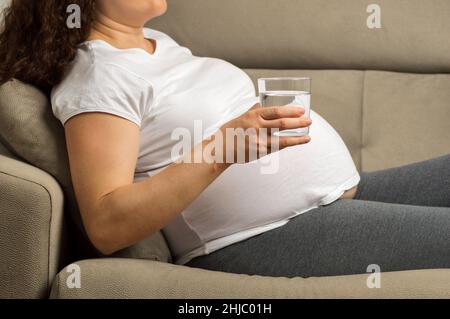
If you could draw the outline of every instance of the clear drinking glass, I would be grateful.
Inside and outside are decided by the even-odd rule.
[[[305,113],[302,117],[310,118],[311,78],[307,77],[275,77],[273,78],[258,78],[258,88],[261,105],[264,107],[273,106],[297,106],[305,108]],[[292,129],[280,131],[274,134],[278,136],[303,136],[309,134],[309,127],[304,128]]]

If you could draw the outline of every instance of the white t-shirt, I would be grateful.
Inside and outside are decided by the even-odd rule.
[[[181,141],[170,138],[176,128],[188,128],[195,144],[208,136],[224,123],[242,114],[258,102],[252,81],[242,70],[225,61],[218,59],[193,56],[190,50],[177,44],[172,38],[161,32],[146,28],[144,32],[146,38],[157,40],[156,52],[152,55],[141,49],[118,49],[101,40],[88,41],[80,45],[77,56],[63,80],[52,92],[52,107],[55,115],[63,124],[70,118],[83,112],[103,112],[113,114],[131,121],[140,127],[141,137],[135,176],[135,182],[153,176],[172,163],[171,149]],[[267,156],[265,160],[278,156],[279,170],[273,174],[261,174],[261,166],[268,166],[260,160],[245,164],[235,164],[226,170],[179,215],[162,230],[168,242],[175,263],[184,264],[194,257],[210,253],[218,249],[283,225],[292,217],[322,205],[329,204],[337,199],[347,190],[358,184],[360,177],[346,146],[338,134],[325,119],[312,110],[310,115],[313,121],[310,131],[311,142],[305,145],[295,146]],[[200,119],[204,134],[194,134],[194,127]]]

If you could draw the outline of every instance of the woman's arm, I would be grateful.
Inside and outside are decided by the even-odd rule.
[[[132,183],[139,149],[140,133],[139,127],[132,122],[116,116],[104,113],[84,113],[70,119],[65,125],[66,138],[72,179],[84,226],[93,245],[104,254],[109,254],[138,242],[166,226],[175,216],[183,211],[203,190],[227,168],[227,164],[209,164],[205,162],[196,164],[182,163],[174,163],[156,175],[141,182]],[[285,107],[275,112],[267,108],[263,109],[259,107],[228,123],[225,127],[255,127],[259,126],[270,127],[296,128],[310,125],[310,120],[298,119],[303,113],[301,109]],[[281,148],[306,143],[310,140],[303,137],[280,140]]]

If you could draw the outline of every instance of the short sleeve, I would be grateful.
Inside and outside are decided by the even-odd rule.
[[[53,113],[59,119],[63,125],[71,118],[78,114],[90,112],[99,112],[111,114],[124,118],[134,123],[140,127],[143,119],[148,111],[150,107],[153,97],[153,92],[152,87],[148,82],[120,66],[106,63],[93,63],[85,66],[75,64],[68,73],[63,82],[53,89],[51,100]]]

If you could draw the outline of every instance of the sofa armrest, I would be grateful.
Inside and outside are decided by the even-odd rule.
[[[75,263],[80,267],[70,267],[61,271],[56,278],[52,287],[51,298],[183,298],[336,298],[429,298],[433,297],[450,298],[450,269],[444,270],[423,270],[381,273],[381,288],[368,288],[366,283],[369,274],[346,276],[311,278],[294,278],[272,277],[242,275],[212,271],[165,263],[156,261],[110,258],[86,260]],[[75,274],[74,269],[79,269],[79,288],[75,287],[71,284]]]
[[[47,297],[52,280],[57,273],[60,259],[61,240],[63,223],[63,193],[59,185],[50,175],[39,169],[8,156],[0,155],[0,293],[0,298],[40,298]]]

